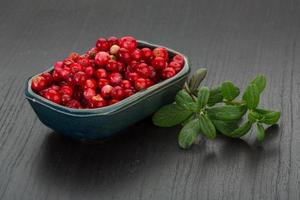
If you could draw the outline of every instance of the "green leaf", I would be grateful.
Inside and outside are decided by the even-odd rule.
[[[222,83],[221,87],[221,91],[223,96],[226,100],[231,101],[235,99],[240,93],[240,92],[239,88],[235,86],[232,82],[228,81],[226,81]]]
[[[253,110],[255,110],[255,111],[261,114],[265,114],[273,112],[275,112],[270,110],[259,108],[257,108]]]
[[[259,75],[255,77],[251,82],[251,83],[256,85],[259,91],[260,94],[265,88],[266,86],[266,77],[263,75]]]
[[[206,87],[201,87],[199,91],[198,92],[198,96],[197,101],[198,105],[198,109],[202,109],[205,105],[206,107],[209,97],[210,93],[208,88]]]
[[[236,129],[228,135],[227,135],[228,137],[237,138],[244,136],[247,132],[248,133],[252,126],[252,122],[248,121],[242,125],[238,128]]]
[[[250,111],[248,114],[248,120],[252,122],[253,123],[254,123],[262,119],[263,116],[261,116],[263,115],[255,111]]]
[[[196,91],[199,86],[205,77],[207,73],[207,69],[203,68],[201,68],[197,70],[189,80],[188,82],[188,86],[191,91],[192,92]]]
[[[178,137],[178,143],[181,148],[186,149],[190,147],[193,144],[197,137],[200,131],[199,125],[199,121],[198,119],[194,119],[194,120],[188,122],[181,130]]]
[[[197,107],[197,104],[196,103],[190,95],[184,90],[180,90],[177,94],[175,100],[178,105],[187,110],[194,111],[196,111]]]
[[[262,124],[258,123],[257,124],[257,138],[259,141],[263,141],[265,137],[265,130]]]
[[[175,104],[170,104],[162,107],[153,115],[152,120],[155,125],[161,127],[171,127],[181,123],[182,122],[192,115],[192,112],[184,109]]]
[[[243,116],[247,111],[247,107],[244,105],[237,106],[233,105],[223,105],[225,106],[221,106],[215,107],[207,108],[207,112],[210,119],[216,120],[229,121],[235,121],[241,119]]]
[[[186,125],[188,122],[194,119],[196,115],[195,114],[194,112],[191,116],[190,116],[180,124],[183,126]]]
[[[202,114],[201,115],[200,113],[199,118],[200,129],[204,136],[205,136],[210,139],[214,139],[216,136],[216,130],[212,122],[206,115]]]
[[[214,104],[219,103],[223,101],[223,96],[221,91],[221,87],[217,87],[212,89],[211,88],[209,97],[208,101],[208,105],[211,106],[216,105]]]
[[[228,135],[236,129],[238,128],[237,122],[233,121],[234,122],[229,121],[231,122],[218,120],[214,120],[212,121],[215,126],[216,129],[221,133],[225,135]]]
[[[265,124],[272,125],[276,124],[280,118],[281,114],[280,112],[275,111],[271,111],[265,114],[263,114],[263,116],[261,120],[259,121]]]
[[[243,96],[243,100],[246,102],[247,106],[249,109],[253,109],[257,107],[259,103],[260,97],[260,92],[257,86],[257,85],[252,83],[252,84],[249,85],[246,89]]]

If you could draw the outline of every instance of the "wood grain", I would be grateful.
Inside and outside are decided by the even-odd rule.
[[[154,199],[250,199],[300,199],[300,106],[300,1],[269,0],[219,1],[215,0],[169,1],[152,0],[118,1],[61,1],[31,0],[27,1],[3,0],[0,7],[0,180],[0,199]],[[57,60],[61,59],[72,51],[84,52],[100,36],[132,34],[139,38],[171,47],[188,55],[193,65],[193,71],[202,66],[208,67],[209,73],[204,85],[211,86],[229,78],[243,88],[256,73],[264,73],[269,81],[268,87],[263,96],[262,105],[282,110],[282,118],[279,126],[268,130],[267,140],[262,144],[256,143],[254,133],[242,140],[232,140],[220,137],[213,141],[201,142],[188,151],[182,151],[177,146],[176,141],[179,128],[162,129],[153,126],[149,118],[125,130],[124,135],[101,144],[84,144],[57,136],[40,122],[24,98],[23,92],[25,80],[30,76],[47,68]]]

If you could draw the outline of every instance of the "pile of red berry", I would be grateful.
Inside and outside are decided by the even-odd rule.
[[[184,58],[180,55],[175,55],[171,59],[166,48],[158,47],[154,49],[137,47],[137,40],[131,36],[126,36],[119,39],[115,37],[103,38],[98,39],[95,46],[84,54],[72,53],[65,59],[54,64],[54,69],[51,73],[46,72],[33,78],[31,87],[33,91],[47,99],[58,104],[73,108],[97,108],[102,107],[116,103],[121,100],[149,87],[165,79],[172,77],[182,69],[184,65]]]

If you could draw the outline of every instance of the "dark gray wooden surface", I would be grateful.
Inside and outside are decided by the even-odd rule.
[[[228,199],[232,200],[247,199],[300,199],[300,109],[300,2],[283,0],[231,0],[221,1],[213,0],[173,1],[147,0],[123,1],[88,1],[32,0],[28,1],[8,0],[1,0],[0,5],[0,173],[0,199],[10,200],[15,199],[131,199]],[[57,136],[40,122],[24,98],[23,90],[26,78],[46,68],[72,51],[82,52],[93,45],[97,37],[115,35],[119,36],[131,34],[138,38],[169,46],[188,55],[193,65],[193,72],[197,67],[206,66],[210,72],[204,84],[211,86],[227,79],[232,80],[241,87],[245,87],[249,79],[259,72],[265,74],[270,82],[263,96],[262,105],[282,110],[282,117],[279,126],[269,130],[267,140],[261,145],[255,142],[253,133],[242,140],[232,140],[221,138],[199,144],[187,151],[180,150],[176,143],[178,128],[161,129],[153,126],[149,118],[125,130],[125,135],[102,144],[83,144]]]

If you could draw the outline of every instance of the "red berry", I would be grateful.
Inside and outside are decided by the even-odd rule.
[[[123,88],[119,86],[115,86],[111,91],[111,97],[114,99],[118,100],[122,100],[125,96]]]
[[[82,85],[85,81],[87,78],[86,74],[85,73],[80,71],[81,72],[77,72],[76,75],[75,73],[73,79],[75,84],[78,85]]]
[[[152,75],[152,71],[148,66],[147,64],[143,63],[142,63],[138,65],[136,69],[136,71],[141,77],[146,78],[151,77]]]
[[[120,86],[124,89],[126,89],[131,88],[131,84],[129,80],[122,80],[122,83],[121,81]]]
[[[90,60],[89,59],[85,57],[82,57],[78,59],[77,63],[82,66],[84,67],[88,67],[90,64]]]
[[[91,88],[88,88],[84,90],[83,94],[84,98],[88,100],[92,98],[92,97],[96,95],[96,94],[95,90]]]
[[[59,70],[63,68],[64,63],[61,61],[59,61],[54,64],[54,68],[55,70]]]
[[[102,78],[100,78],[97,83],[99,89],[100,89],[104,86],[110,84],[109,80]]]
[[[43,76],[45,78],[47,85],[48,85],[52,84],[53,80],[53,79],[52,75],[48,72],[44,72],[44,73],[40,75]]]
[[[108,53],[103,51],[100,51],[100,52],[96,54],[95,59],[96,64],[100,66],[101,67],[102,67],[106,66],[108,62],[110,59],[110,57]]]
[[[91,49],[87,52],[87,53],[90,59],[94,59],[97,53],[98,53],[98,49],[95,47]]]
[[[65,105],[73,98],[70,96],[65,94],[61,96],[61,101],[63,105]]]
[[[116,73],[118,70],[118,62],[114,60],[109,60],[106,67],[107,70],[113,72],[115,71]]]
[[[76,87],[75,89],[74,87],[73,98],[76,100],[81,101],[83,97],[83,92],[81,88],[80,87]]]
[[[139,91],[139,90],[143,90],[143,89],[147,88],[147,84],[145,79],[143,78],[138,78],[138,79],[134,81],[134,83],[135,89]]]
[[[155,57],[152,61],[152,66],[157,70],[163,70],[167,65],[167,63],[165,59],[161,57]]]
[[[173,77],[176,73],[174,69],[170,67],[165,68],[162,72],[162,76],[165,80],[166,79]]]
[[[42,90],[46,88],[47,85],[47,81],[46,80],[43,76],[39,75],[32,79],[31,87],[33,91],[37,92]]]
[[[137,74],[139,73],[133,72],[129,73],[127,75],[128,80],[132,82],[133,82],[139,78],[140,76]]]
[[[121,62],[117,62],[117,66],[118,72],[124,72],[125,70],[125,65]]]
[[[66,95],[71,96],[73,95],[73,88],[71,86],[65,85],[63,86],[61,86],[59,90],[59,91],[62,95]]]
[[[67,80],[68,76],[69,78],[70,72],[71,71],[64,69],[62,69],[58,71],[58,73],[61,79],[63,80]]]
[[[122,62],[127,63],[129,63],[131,61],[131,57],[130,53],[127,49],[123,48],[120,48],[117,54],[118,59]]]
[[[124,89],[124,93],[125,97],[128,97],[134,94],[134,90],[130,88],[126,88],[128,89]]]
[[[107,78],[107,73],[105,69],[99,68],[101,69],[97,69],[95,75],[96,73],[96,76],[98,79],[103,78]]]
[[[60,90],[60,86],[56,85],[52,85],[52,86],[48,88],[58,91]]]
[[[110,47],[113,45],[118,45],[119,44],[118,39],[117,37],[112,36],[110,37],[109,37],[107,41],[108,41]]]
[[[179,63],[175,61],[172,61],[170,62],[168,67],[170,67],[174,69],[176,71],[174,72],[179,72],[182,68],[183,66]]]
[[[147,48],[142,48],[141,51],[142,51],[142,55],[143,59],[149,62],[151,62],[154,56],[152,50],[151,49],[146,47]]]
[[[182,67],[184,64],[184,57],[178,54],[173,57],[173,61],[174,61],[178,62]]]
[[[68,59],[70,59],[74,61],[75,63],[77,61],[80,56],[78,53],[74,52],[73,52],[69,54]]]
[[[122,75],[120,73],[116,72],[109,74],[109,77],[108,75],[109,80],[112,85],[118,85],[122,80]]]
[[[75,74],[76,73],[83,70],[83,68],[80,64],[76,63],[74,63],[70,65],[70,67],[71,73]]]
[[[53,80],[53,81],[58,82],[61,80],[60,76],[57,71],[58,70],[54,70],[52,74]]]
[[[153,50],[153,55],[156,57],[160,57],[164,58],[164,60],[168,61],[168,57],[169,57],[167,49],[166,49],[162,47],[158,47]]]
[[[89,66],[85,68],[84,72],[85,72],[87,77],[90,78],[94,75],[95,71],[93,67],[91,66]]]
[[[131,36],[124,36],[126,37],[122,37],[119,41],[120,47],[123,48],[127,49],[129,52],[133,52],[136,48],[137,46],[137,42],[135,38]]]
[[[63,62],[63,63],[65,66],[69,66],[75,62],[71,59],[70,58],[66,58]]]
[[[98,108],[103,107],[107,105],[107,101],[103,99],[103,97],[101,95],[97,94],[98,95],[94,95],[89,101],[89,107],[92,108]]]
[[[55,103],[60,104],[61,102],[61,96],[56,90],[50,89],[46,91],[44,95],[45,98]]]
[[[96,46],[99,51],[108,51],[110,47],[108,41],[104,38],[99,38],[96,43]]]
[[[137,69],[136,68],[139,64],[140,63],[134,60],[130,62],[127,67],[127,72],[133,72]]]
[[[150,79],[145,79],[146,81],[146,86],[147,88],[153,86],[155,84],[154,81],[153,81]]]
[[[109,105],[112,105],[119,102],[119,100],[113,99],[112,98],[109,102]]]
[[[140,61],[141,60],[143,55],[142,56],[142,51],[139,49],[137,49],[133,51],[131,55],[131,57],[133,60]]]
[[[106,85],[102,87],[101,92],[101,96],[104,98],[109,98],[112,90],[114,88],[110,85]]]
[[[97,86],[97,84],[95,80],[93,79],[88,79],[84,82],[83,89],[85,90],[89,88],[94,89],[95,90]]]
[[[80,102],[74,99],[69,101],[66,103],[66,106],[70,108],[74,108],[78,109],[81,108],[81,104],[79,103]]]

